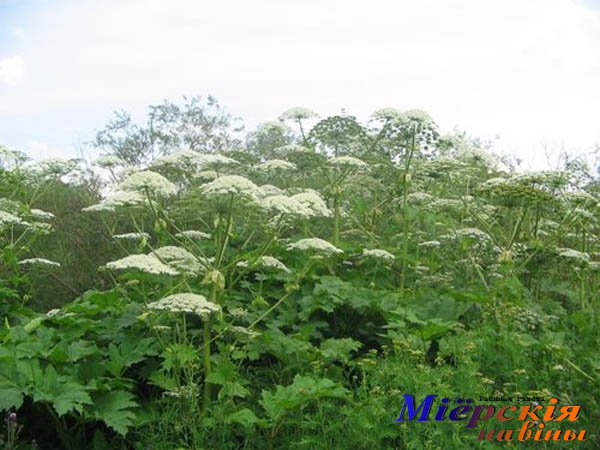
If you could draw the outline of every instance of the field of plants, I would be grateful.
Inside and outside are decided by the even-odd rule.
[[[485,144],[460,132],[442,136],[432,118],[418,110],[379,109],[365,122],[345,114],[322,118],[306,108],[293,108],[248,133],[211,98],[193,98],[151,106],[144,124],[121,112],[95,136],[92,159],[28,161],[22,152],[0,146],[0,445],[7,449],[337,449],[600,448],[600,334],[598,327],[600,280],[600,187],[598,168],[567,157],[560,171],[525,172],[487,150]],[[478,440],[480,430],[519,429],[522,422],[490,420],[468,429],[462,421],[441,420],[396,422],[406,394],[414,395],[419,403],[430,393],[450,400],[489,397],[526,397],[557,398],[560,405],[581,405],[578,421],[546,422],[546,429],[584,431],[586,442]]]

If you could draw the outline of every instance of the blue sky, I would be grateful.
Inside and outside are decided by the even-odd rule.
[[[600,0],[396,0],[355,1],[351,0],[227,0],[208,2],[177,0],[82,1],[0,0],[0,143],[26,152],[36,158],[47,156],[75,156],[81,143],[91,139],[118,107],[141,115],[148,104],[192,94],[213,94],[233,113],[243,117],[249,129],[261,121],[271,120],[290,106],[307,106],[324,115],[337,113],[343,108],[363,119],[380,106],[426,109],[445,131],[457,126],[483,138],[499,137],[495,148],[526,160],[528,168],[552,165],[560,149],[588,155],[600,138]]]

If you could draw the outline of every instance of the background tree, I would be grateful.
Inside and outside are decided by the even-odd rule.
[[[220,152],[240,146],[241,142],[236,135],[244,129],[241,120],[227,113],[214,97],[193,96],[189,97],[184,96],[182,105],[165,100],[162,104],[148,106],[149,111],[144,124],[135,123],[130,114],[124,110],[116,111],[114,119],[97,133],[92,145],[108,154],[117,156],[130,164],[139,165],[152,161],[156,156],[167,154],[180,149],[188,149],[210,153]]]

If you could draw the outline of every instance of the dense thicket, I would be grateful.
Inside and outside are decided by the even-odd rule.
[[[580,419],[567,427],[586,431],[590,449],[599,443],[594,425],[600,411],[597,315],[600,276],[599,207],[597,172],[573,159],[561,170],[521,174],[462,134],[441,136],[433,120],[422,111],[378,110],[367,124],[347,115],[320,118],[306,108],[293,108],[244,136],[213,99],[191,98],[181,106],[167,102],[151,108],[147,125],[134,124],[124,112],[99,132],[95,143],[103,153],[88,172],[78,162],[53,160],[25,164],[22,154],[2,148],[0,176],[1,313],[4,325],[0,331],[0,408],[8,413],[2,434],[9,448],[27,448],[35,441],[40,448],[218,448],[429,449],[496,448],[459,422],[396,423],[404,393],[478,399],[480,395],[555,397],[564,405],[583,405]],[[486,429],[520,428],[521,423],[488,422]],[[560,443],[535,443],[546,448],[563,448]]]

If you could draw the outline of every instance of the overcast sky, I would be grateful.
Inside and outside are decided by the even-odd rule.
[[[290,106],[306,106],[324,115],[339,113],[342,108],[362,119],[379,107],[418,108],[428,111],[444,131],[458,127],[483,138],[500,137],[496,148],[524,159],[531,168],[545,165],[547,152],[555,154],[562,149],[588,155],[600,141],[600,0],[236,0],[198,1],[170,0],[86,1],[0,0],[0,144],[27,152],[31,157],[75,156],[77,145],[92,138],[118,107],[141,115],[148,104],[195,94],[213,94],[230,112],[243,118],[249,130],[261,121],[272,120]]]

